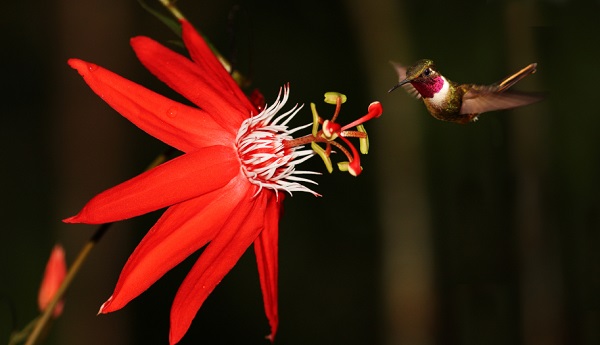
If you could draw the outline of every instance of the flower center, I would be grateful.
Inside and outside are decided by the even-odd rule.
[[[289,97],[289,86],[285,85],[280,91],[276,101],[273,105],[267,106],[257,115],[249,118],[243,122],[237,134],[236,145],[241,164],[242,170],[250,182],[258,186],[257,194],[264,188],[271,189],[278,193],[278,191],[285,191],[291,194],[295,191],[308,192],[318,196],[320,195],[301,183],[307,183],[318,184],[314,181],[298,176],[309,174],[320,174],[316,172],[296,170],[296,165],[301,163],[313,156],[314,152],[310,149],[305,149],[301,146],[290,147],[284,143],[293,139],[292,134],[313,124],[308,124],[291,130],[287,125],[302,107],[297,105],[288,111],[278,116],[278,112],[282,109]]]

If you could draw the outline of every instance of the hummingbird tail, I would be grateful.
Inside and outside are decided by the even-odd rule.
[[[508,77],[503,80],[498,84],[499,88],[498,92],[502,92],[509,88],[522,79],[527,76],[536,72],[537,63],[532,63],[514,74]]]

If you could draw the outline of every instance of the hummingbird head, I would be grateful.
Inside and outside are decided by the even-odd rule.
[[[392,88],[387,92],[391,92],[397,88],[410,82],[414,88],[425,98],[431,98],[444,86],[445,81],[441,75],[436,70],[432,60],[424,59],[418,61],[413,65],[407,68],[405,78],[401,80]]]
[[[421,79],[429,79],[433,77],[437,74],[433,61],[427,59],[423,59],[418,61],[413,65],[407,68],[406,75],[406,81],[408,82],[417,81]]]

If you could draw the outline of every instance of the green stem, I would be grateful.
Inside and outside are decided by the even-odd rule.
[[[8,345],[16,345],[26,340],[31,331],[39,320],[39,316],[32,320],[21,330],[12,332],[9,339]]]
[[[213,53],[226,70],[230,73],[233,79],[237,82],[240,87],[244,87],[249,86],[250,82],[238,71],[233,69],[232,65],[212,44],[207,38],[203,36],[205,40],[211,49]],[[175,5],[175,0],[159,0],[164,7],[179,21],[184,20],[188,21],[181,12]]]
[[[162,4],[166,8],[170,11],[175,18],[179,20],[185,20],[185,18],[183,15],[175,5],[175,1],[173,0],[159,0]]]

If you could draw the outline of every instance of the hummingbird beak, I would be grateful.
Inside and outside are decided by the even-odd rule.
[[[388,93],[390,93],[399,87],[400,87],[405,84],[409,83],[411,80],[407,78],[401,81],[389,90],[388,89]]]

